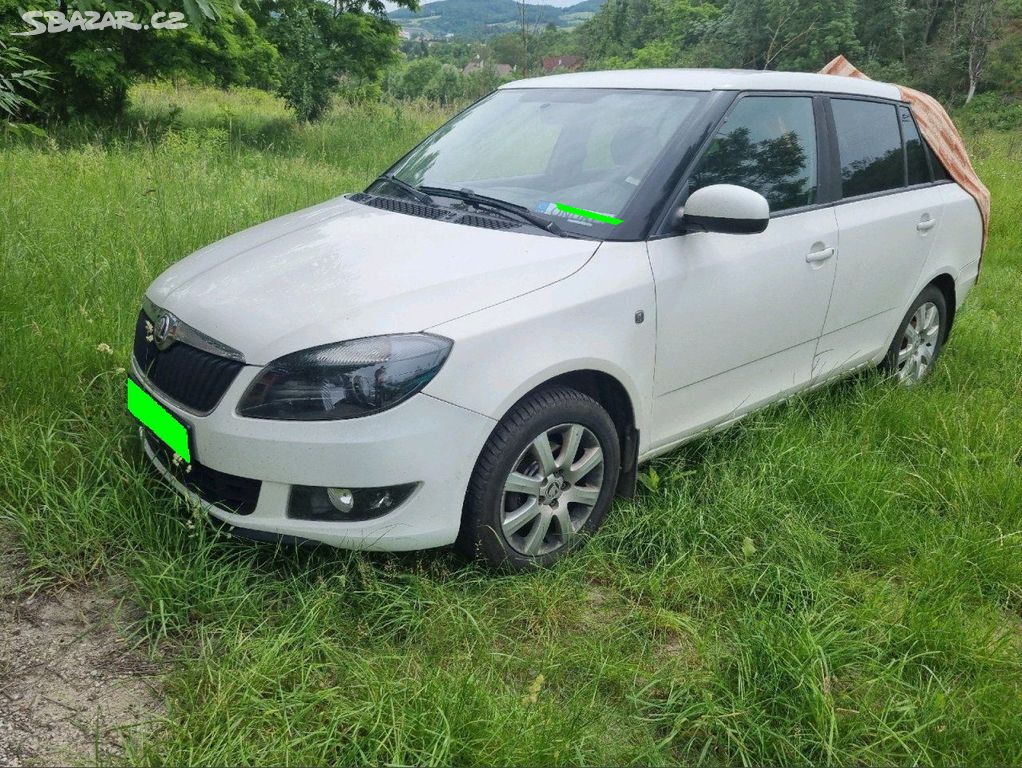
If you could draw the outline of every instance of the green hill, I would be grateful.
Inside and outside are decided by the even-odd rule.
[[[507,31],[518,22],[518,4],[513,0],[439,0],[422,6],[419,12],[400,9],[391,13],[390,18],[413,34],[425,34],[438,39],[448,35],[469,39],[475,39]],[[574,5],[561,8],[549,5],[528,5],[529,24],[545,25],[552,23],[558,27],[569,28],[576,26],[592,16],[602,5],[605,0],[585,0]]]

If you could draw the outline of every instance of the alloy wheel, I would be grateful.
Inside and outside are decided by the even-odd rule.
[[[905,328],[896,360],[897,377],[900,382],[910,385],[920,382],[930,370],[936,353],[940,334],[940,313],[938,307],[932,301],[921,305],[915,312]]]
[[[567,423],[543,431],[519,455],[505,481],[501,502],[501,528],[506,540],[517,552],[531,557],[548,554],[567,545],[576,538],[599,500],[605,475],[603,451],[595,434],[588,428],[578,423]]]

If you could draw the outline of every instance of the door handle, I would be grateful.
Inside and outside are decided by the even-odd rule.
[[[835,249],[831,247],[820,250],[810,252],[806,257],[806,261],[811,264],[821,263],[833,257],[835,253]]]
[[[937,220],[928,214],[924,214],[923,218],[918,222],[916,227],[918,232],[924,233],[929,231],[937,224]]]

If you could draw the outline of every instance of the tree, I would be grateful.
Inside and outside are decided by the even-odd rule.
[[[523,73],[526,60],[526,50],[523,46],[521,35],[511,32],[494,37],[490,41],[490,46],[495,62],[510,64],[519,71]]]
[[[130,11],[140,23],[149,21],[154,12],[186,11],[188,27],[174,30],[82,29],[22,38],[25,52],[38,58],[53,75],[53,88],[38,100],[40,109],[52,117],[66,118],[78,114],[113,116],[122,110],[131,84],[140,77],[182,77],[221,86],[250,85],[265,88],[276,87],[303,118],[319,114],[342,78],[378,79],[383,67],[397,55],[397,29],[387,18],[383,0],[272,0],[234,0],[27,0],[30,11],[52,11],[56,2],[67,17],[87,11]],[[0,0],[0,24],[23,29],[21,0]],[[419,0],[396,0],[399,5],[417,9]]]
[[[48,86],[50,74],[34,66],[39,61],[18,48],[11,46],[0,40],[0,127],[6,133],[35,132],[39,130],[18,122],[23,113],[35,107],[33,96]]]
[[[913,32],[910,26],[912,15],[910,0],[859,0],[856,15],[855,35],[863,47],[866,62],[888,62],[897,61],[904,62],[907,58],[910,45],[914,45]]]
[[[591,62],[595,60],[598,66],[624,67],[635,66],[677,66],[683,63],[705,66],[717,62],[698,59],[685,61],[691,51],[705,39],[714,22],[722,13],[714,3],[697,0],[607,0],[595,16],[580,28],[578,35],[581,40],[580,48]]]
[[[984,70],[983,79],[986,85],[1018,100],[1022,100],[1022,68],[1018,67],[1022,59],[1022,0],[1013,0],[1005,3],[1004,14],[1006,18],[997,39],[991,44]]]
[[[963,20],[963,43],[967,59],[968,87],[965,103],[971,102],[984,71],[991,45],[997,34],[1001,20],[999,0],[965,0],[962,10]]]
[[[398,28],[386,18],[384,6],[379,0],[335,0],[330,4],[316,0],[261,0],[253,9],[256,20],[263,26],[266,36],[277,48],[281,56],[279,93],[300,119],[314,120],[320,117],[345,79],[360,86],[372,83],[378,90],[384,69],[398,59]],[[398,0],[399,4],[413,9],[418,7],[418,0]]]
[[[185,29],[73,29],[59,33],[27,35],[18,39],[25,52],[37,58],[52,75],[51,88],[38,96],[38,110],[50,117],[65,118],[76,115],[115,116],[124,106],[130,85],[141,76],[189,76],[223,85],[249,82],[249,72],[259,72],[254,84],[267,85],[275,54],[246,13],[230,4],[231,0],[101,0],[62,0],[60,13],[70,22],[84,22],[86,10],[97,13],[130,12],[138,24],[149,22],[155,12],[169,13],[184,8],[188,15]],[[14,35],[32,31],[22,19],[18,0],[0,0],[0,15]],[[53,11],[51,4],[32,0],[26,11]]]
[[[945,97],[964,92],[967,99],[990,86],[1022,97],[1022,77],[1018,65],[1022,43],[1022,0],[606,0],[600,10],[576,32],[577,45],[591,67],[712,66],[815,71],[838,53],[846,55],[874,77],[903,83]]]
[[[277,19],[270,28],[270,33],[279,50],[283,52],[278,93],[301,121],[317,120],[326,111],[334,84],[334,66],[319,29],[305,9],[297,9]]]
[[[278,83],[279,56],[275,47],[261,34],[252,18],[246,13],[236,13],[232,10],[216,23],[205,25],[200,29],[190,27],[184,30],[176,38],[160,37],[153,41],[148,56],[140,60],[138,74],[143,77],[160,77],[189,80],[222,87],[234,85],[271,89]]]
[[[530,65],[530,59],[533,52],[532,42],[539,32],[540,24],[537,20],[530,21],[530,13],[529,4],[524,0],[516,0],[518,27],[518,32],[521,42],[522,55],[520,64],[523,76],[528,76]]]
[[[732,0],[718,32],[722,43],[730,44],[736,58],[730,65],[753,68],[814,71],[840,52],[854,59],[862,50],[855,33],[856,0]]]

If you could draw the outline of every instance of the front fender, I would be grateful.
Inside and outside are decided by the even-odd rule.
[[[621,383],[632,402],[637,427],[642,435],[650,414],[656,338],[656,298],[645,243],[604,243],[585,267],[563,280],[496,306],[429,328],[456,341],[448,362],[426,389],[428,394],[498,420],[527,393],[554,377],[580,370],[595,370],[611,376]]]

